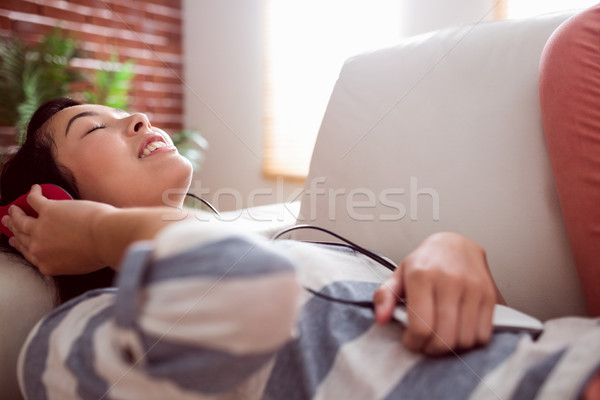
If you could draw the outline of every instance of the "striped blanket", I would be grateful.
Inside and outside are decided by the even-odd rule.
[[[121,267],[117,288],[95,290],[64,304],[41,321],[28,337],[19,361],[19,379],[24,396],[30,400],[58,399],[374,399],[576,399],[585,383],[600,366],[600,320],[568,318],[546,322],[544,333],[535,340],[526,333],[496,333],[488,346],[442,357],[429,358],[407,351],[400,343],[401,324],[375,325],[372,310],[329,301],[301,289],[301,285],[343,299],[368,300],[389,271],[361,255],[289,240],[272,242],[260,237],[237,234],[196,223],[178,223],[164,230],[155,241],[132,246]]]

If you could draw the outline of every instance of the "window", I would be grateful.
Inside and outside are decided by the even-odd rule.
[[[338,74],[345,60],[351,56],[372,49],[396,44],[403,35],[403,0],[264,0],[266,12],[265,53],[265,85],[263,173],[266,177],[282,176],[302,179],[307,175],[311,155],[323,115]],[[519,18],[575,8],[583,8],[594,4],[598,0],[489,0],[491,4],[496,4],[496,18]],[[421,7],[418,12],[431,8]]]
[[[597,0],[500,0],[497,5],[497,16],[500,18],[523,18],[548,13],[576,9],[580,9],[589,7],[597,3]]]
[[[345,60],[351,56],[370,49],[397,43],[400,36],[400,0],[266,0],[266,17],[265,114],[264,156],[263,169],[265,176],[283,176],[303,179],[307,174],[311,155],[323,115],[338,74]]]

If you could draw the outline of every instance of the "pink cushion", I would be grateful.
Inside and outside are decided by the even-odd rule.
[[[540,68],[540,95],[542,115],[547,144],[564,219],[575,264],[579,274],[590,313],[595,316],[600,315],[600,4],[569,19],[558,28],[549,39],[542,56]]]

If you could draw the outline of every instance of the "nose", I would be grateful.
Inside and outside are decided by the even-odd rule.
[[[145,114],[141,113],[136,113],[128,116],[129,122],[128,120],[127,134],[130,136],[134,136],[148,131],[152,128],[148,118]]]

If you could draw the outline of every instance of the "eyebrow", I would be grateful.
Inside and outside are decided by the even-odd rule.
[[[94,115],[95,116],[100,114],[94,111],[84,111],[74,116],[68,121],[65,132],[65,136],[67,136],[69,131],[70,127],[75,120],[82,117],[90,116]]]

